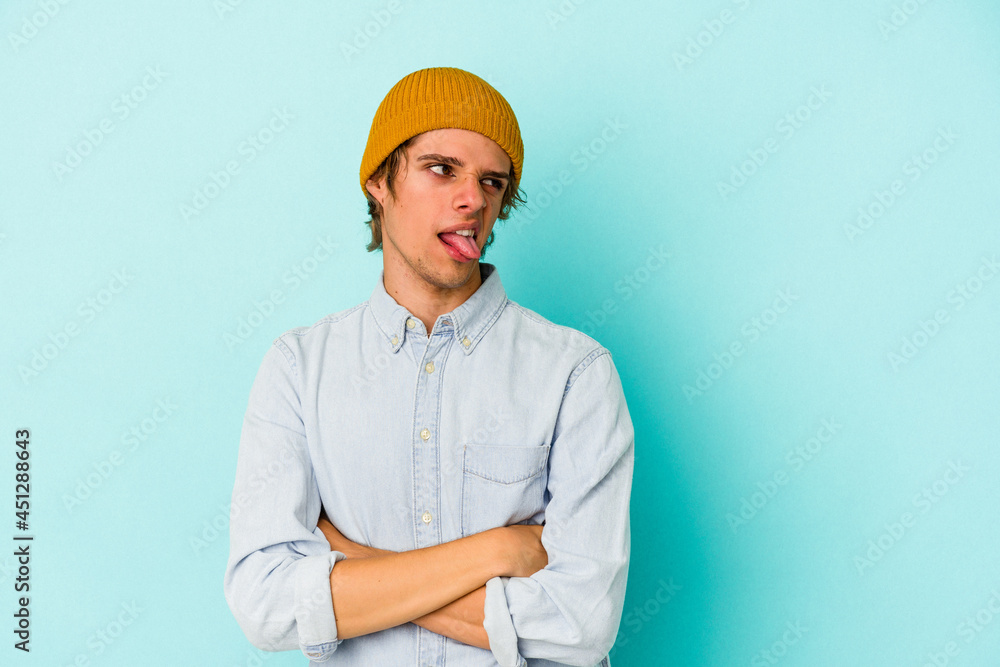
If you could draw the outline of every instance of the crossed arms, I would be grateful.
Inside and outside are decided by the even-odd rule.
[[[490,650],[489,640],[483,624],[486,591],[485,582],[494,576],[528,576],[545,567],[548,561],[541,539],[542,525],[518,525],[495,529],[432,547],[399,553],[358,544],[344,537],[323,513],[317,523],[333,550],[343,552],[347,558],[331,569],[330,582],[339,638],[344,639],[385,629],[410,621],[426,629],[464,643]]]

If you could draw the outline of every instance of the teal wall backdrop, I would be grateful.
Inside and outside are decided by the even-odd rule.
[[[625,387],[636,435],[629,593],[612,661],[616,665],[995,665],[1000,658],[1000,526],[998,429],[1000,10],[995,2],[904,0],[829,3],[560,1],[495,3],[440,1],[91,3],[15,0],[0,6],[0,291],[2,298],[0,413],[1,664],[299,666],[301,653],[263,654],[246,641],[222,598],[230,500],[241,424],[252,380],[274,336],[366,300],[381,270],[381,255],[366,253],[366,210],[356,176],[372,117],[381,98],[400,77],[423,66],[458,66],[488,79],[513,105],[524,136],[526,207],[501,226],[486,259],[498,265],[511,298],[554,321],[587,331],[612,351]],[[30,655],[15,649],[18,568],[13,537],[30,533]],[[16,430],[30,429],[29,530],[15,528]]]

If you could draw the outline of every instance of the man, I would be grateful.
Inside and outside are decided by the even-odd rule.
[[[633,429],[611,353],[582,332],[554,324],[508,299],[495,266],[478,260],[493,238],[493,226],[516,202],[524,155],[518,124],[507,101],[483,79],[457,68],[429,68],[407,75],[391,89],[376,112],[359,173],[369,203],[373,248],[383,250],[383,271],[368,301],[279,336],[268,350],[252,387],[242,431],[233,500],[225,593],[232,612],[251,642],[263,650],[301,649],[315,664],[358,665],[607,665],[623,607],[630,548],[629,505],[633,463]]]

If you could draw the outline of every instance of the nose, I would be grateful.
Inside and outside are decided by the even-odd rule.
[[[456,185],[455,204],[456,208],[470,212],[475,212],[485,207],[487,200],[481,184],[474,175],[468,175],[458,180]]]

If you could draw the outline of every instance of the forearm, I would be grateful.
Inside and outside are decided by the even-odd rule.
[[[415,624],[436,633],[466,644],[489,650],[489,639],[484,627],[485,614],[484,614],[486,590],[485,585],[447,605],[412,621]]]
[[[478,613],[482,615],[486,580],[505,574],[506,565],[500,555],[500,533],[493,531],[486,532],[430,547],[398,553],[381,553],[369,557],[342,560],[333,567],[329,578],[339,638],[345,639],[378,631],[419,619],[446,632],[459,631],[464,635],[474,634],[476,590],[482,588]],[[481,644],[485,637],[484,629],[478,639]]]

